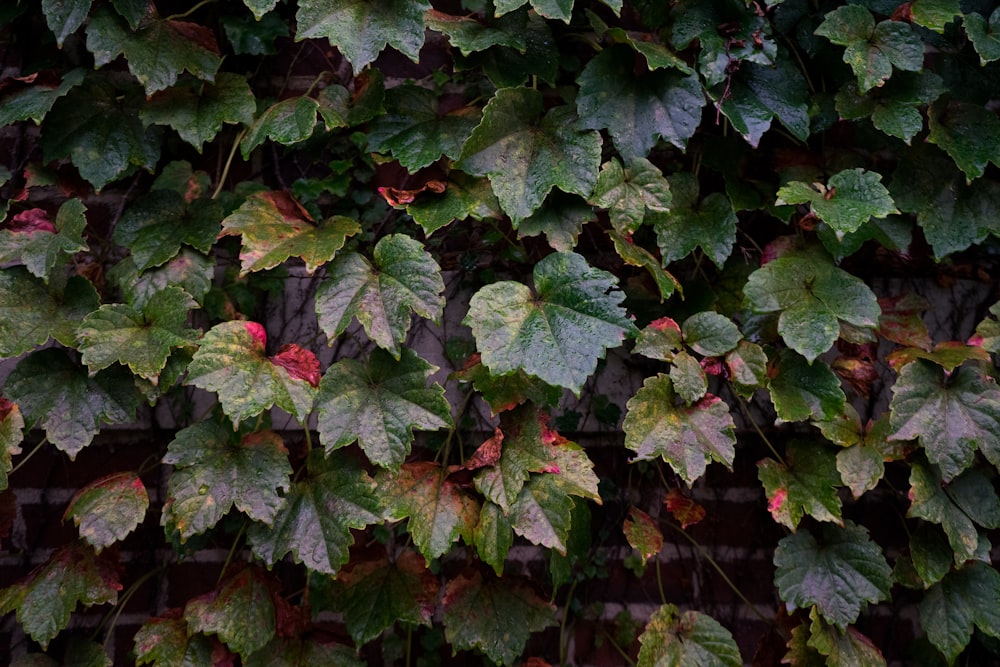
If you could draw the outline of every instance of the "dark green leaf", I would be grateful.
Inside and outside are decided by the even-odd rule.
[[[627,412],[623,425],[626,447],[636,452],[638,461],[662,457],[689,485],[703,475],[709,462],[718,461],[731,468],[735,454],[734,423],[726,405],[719,397],[709,394],[691,406],[676,406],[676,394],[669,377],[661,374],[646,380],[635,396],[628,401]]]
[[[896,75],[882,87],[862,93],[856,81],[850,81],[841,88],[836,97],[836,109],[843,118],[852,120],[870,116],[874,126],[885,133],[908,142],[923,129],[923,117],[918,107],[933,101],[944,92],[943,80],[935,74],[928,72],[917,74],[904,72]]]
[[[33,353],[20,361],[7,380],[4,391],[10,398],[18,403],[29,428],[42,427],[49,441],[72,458],[91,442],[103,423],[125,423],[134,420],[139,398],[129,372],[118,367],[99,372],[91,378],[84,369],[73,362],[60,349],[47,349]]]
[[[51,337],[65,345],[76,346],[75,330],[82,318],[98,307],[99,299],[94,286],[84,278],[76,276],[69,279],[62,294],[54,294],[40,280],[33,277],[21,267],[0,270],[0,356],[17,356],[45,343]]]
[[[478,523],[475,528],[473,537],[477,555],[484,562],[490,565],[498,576],[502,575],[506,558],[514,540],[514,533],[509,520],[500,506],[487,500],[482,507]]]
[[[944,484],[938,470],[915,460],[911,467],[909,496],[912,503],[907,516],[919,518],[941,525],[947,537],[957,566],[973,558],[983,544],[975,525],[987,528],[1000,527],[1000,500],[993,488],[992,482],[979,470],[971,470]]]
[[[55,36],[57,45],[61,48],[66,38],[77,31],[84,23],[90,12],[94,0],[43,0],[41,5],[47,24]]]
[[[669,374],[675,393],[688,405],[699,400],[705,396],[708,388],[707,375],[697,359],[686,351],[683,350],[675,354]]]
[[[28,86],[0,96],[0,126],[6,126],[18,121],[32,120],[39,125],[57,100],[82,82],[87,71],[80,67],[63,74],[60,81],[37,80],[37,78]],[[53,2],[58,0],[46,0]]]
[[[123,472],[112,474],[91,482],[76,494],[64,514],[64,519],[71,517],[79,529],[80,536],[85,540],[99,553],[103,548],[122,540],[142,522],[149,505],[149,500],[146,488],[135,472]]]
[[[0,396],[0,491],[6,490],[8,486],[8,475],[12,469],[12,462],[11,457],[21,453],[20,443],[23,439],[24,420],[18,405]]]
[[[187,602],[184,611],[184,618],[188,623],[190,633],[216,634],[220,640],[246,660],[249,655],[266,645],[276,633],[276,612],[273,598],[273,583],[257,567],[244,567],[228,578],[215,590]]]
[[[217,325],[206,333],[188,368],[187,383],[218,394],[223,410],[236,426],[245,418],[253,417],[275,405],[301,420],[305,419],[313,407],[316,386],[319,376],[318,362],[312,353],[295,346],[295,350],[311,358],[312,366],[307,372],[296,373],[278,362],[277,356],[267,357],[265,351],[266,335],[262,326],[256,322],[228,321]]]
[[[972,12],[964,15],[963,22],[965,30],[979,56],[982,65],[1000,59],[1000,31],[1000,8],[996,8],[990,16],[988,22],[980,13]]]
[[[80,199],[68,199],[60,208],[53,226],[42,209],[31,209],[14,217],[11,228],[0,229],[0,263],[16,262],[23,264],[32,274],[48,283],[54,267],[68,255],[88,249],[82,235],[87,222],[84,213],[86,209]],[[26,219],[24,228],[16,226],[23,215]]]
[[[182,247],[180,253],[165,264],[145,271],[140,274],[131,256],[123,259],[108,272],[107,276],[110,281],[117,286],[128,305],[141,312],[154,295],[170,287],[179,287],[192,296],[198,303],[202,303],[212,284],[215,272],[215,266],[212,260],[202,253]]]
[[[345,645],[315,638],[315,636],[290,638],[276,636],[268,645],[252,654],[244,663],[245,667],[312,667],[320,665],[329,665],[339,667],[365,667],[356,650]]]
[[[801,531],[780,540],[773,559],[776,566],[775,580],[780,596],[791,610],[815,605],[820,615],[828,622],[842,630],[855,621],[866,603],[875,603],[888,598],[892,582],[892,572],[878,546],[871,541],[866,530],[850,522],[846,522],[843,527],[827,524],[822,527],[820,542],[808,531]]]
[[[681,326],[684,343],[696,352],[706,357],[721,356],[734,349],[743,337],[736,325],[728,318],[713,311],[703,311],[687,318]]]
[[[550,19],[560,20],[569,23],[574,2],[574,0],[530,0],[531,6],[540,15]],[[495,0],[496,12],[499,15],[505,14],[521,7],[528,3],[529,0]]]
[[[480,510],[480,503],[455,483],[446,478],[446,472],[434,463],[422,461],[404,464],[398,472],[380,471],[376,479],[378,486],[378,495],[386,501],[385,514],[391,521],[409,518],[408,530],[415,544],[425,559],[430,560],[442,556],[460,537],[468,544],[473,544],[473,532],[478,522]]]
[[[368,149],[374,152],[391,153],[409,172],[414,172],[433,163],[443,155],[452,159],[458,158],[463,144],[480,121],[479,111],[469,107],[462,107],[442,114],[439,110],[439,97],[435,92],[416,85],[404,85],[387,90],[385,98],[387,113],[373,121],[368,134]]]
[[[552,108],[543,114],[543,99],[541,93],[529,88],[505,88],[498,91],[484,109],[481,123],[475,128],[464,145],[457,166],[473,175],[488,176],[502,207],[515,223],[527,217],[538,208],[553,187],[586,197],[591,193],[596,182],[600,164],[601,140],[598,133],[578,130],[573,110],[564,106]]]
[[[619,305],[624,295],[615,289],[614,276],[588,265],[584,257],[571,253],[557,253],[548,256],[536,265],[533,272],[535,291],[520,283],[504,281],[482,287],[472,298],[465,324],[471,327],[485,364],[494,375],[521,369],[551,384],[567,387],[578,393],[607,348],[620,344],[625,335],[636,330]]]
[[[545,424],[545,416],[532,406],[527,405],[503,414],[498,428],[493,437],[484,442],[466,465],[470,467],[481,466],[475,477],[475,488],[490,501],[499,506],[506,516],[531,473],[553,470],[555,453],[545,442],[551,440],[551,432]]]
[[[975,363],[966,364],[949,373],[936,364],[920,359],[903,367],[895,384],[890,409],[891,438],[899,440],[919,439],[931,462],[940,466],[943,479],[949,481],[969,466],[977,448],[995,465],[1000,465],[1000,387]]]
[[[648,250],[632,242],[631,237],[624,237],[610,230],[608,233],[614,243],[615,249],[621,259],[628,265],[645,268],[653,279],[660,294],[661,301],[668,298],[676,291],[681,291],[681,285],[677,279],[663,268],[661,261]]]
[[[467,59],[460,56],[455,57],[456,69],[482,69],[497,88],[517,87],[536,77],[554,86],[559,70],[560,54],[548,22],[541,16],[533,12],[517,12],[507,14],[499,18],[497,25],[504,24],[505,29],[523,35],[526,46],[520,49],[497,45],[481,52],[473,53]]]
[[[303,207],[284,191],[255,192],[234,212],[222,220],[222,230],[218,236],[242,236],[242,246],[240,254],[241,274],[273,268],[291,257],[301,258],[305,263],[307,273],[311,274],[322,264],[330,261],[343,246],[347,238],[361,231],[360,225],[352,219],[342,216],[335,216],[318,225]]]
[[[544,233],[549,246],[558,252],[572,252],[577,244],[577,240],[584,224],[596,220],[597,216],[593,208],[578,196],[564,193],[557,190],[547,197],[542,206],[529,216],[517,224],[518,238],[534,236]]]
[[[284,494],[285,502],[268,525],[255,524],[249,529],[248,536],[254,553],[271,567],[290,552],[296,562],[302,563],[311,571],[333,574],[348,560],[348,549],[355,542],[351,530],[379,521],[381,507],[373,492],[376,485],[355,460],[336,453],[327,457],[321,449],[310,452],[308,476],[294,483],[289,491]]]
[[[370,642],[399,621],[409,624],[430,625],[438,594],[439,584],[437,578],[431,574],[424,559],[414,550],[402,550],[391,562],[385,558],[354,563],[339,574],[337,581],[343,585],[337,602],[343,611],[348,631],[355,642],[360,646]]]
[[[357,318],[370,338],[398,359],[411,322],[411,311],[422,317],[436,321],[441,317],[444,301],[441,295],[444,289],[440,268],[421,243],[403,234],[391,234],[382,237],[374,248],[372,263],[360,253],[340,253],[327,268],[327,276],[317,289],[315,301],[320,326],[331,341],[346,330],[352,319]]]
[[[382,350],[374,350],[367,364],[353,359],[342,359],[331,366],[322,378],[317,399],[317,427],[327,452],[357,442],[372,462],[385,468],[398,469],[410,451],[414,428],[433,430],[451,426],[451,410],[442,387],[436,383],[428,387],[427,380],[437,370],[409,348],[403,348],[401,357],[398,361]]]
[[[841,517],[841,502],[837,492],[840,481],[834,453],[830,448],[819,443],[794,440],[787,445],[783,463],[770,459],[764,459],[758,462],[758,476],[768,497],[768,509],[775,520],[794,531],[805,514],[820,520],[843,525]]]
[[[271,524],[285,503],[279,492],[288,490],[291,471],[287,451],[280,436],[273,432],[263,431],[242,437],[227,428],[214,422],[199,422],[178,432],[162,461],[175,467],[168,483],[168,503],[163,512],[162,525],[178,530],[182,540],[210,529],[234,507],[255,520]]]
[[[910,532],[909,546],[911,559],[915,571],[926,586],[931,586],[945,577],[951,570],[955,556],[948,539],[942,528],[926,523],[922,523]],[[974,541],[978,543],[978,536]]]
[[[353,94],[341,85],[333,84],[323,89],[318,96],[319,110],[328,130],[343,127],[352,127],[366,122],[385,112],[383,105],[385,95],[384,78],[378,70],[370,69],[355,78]]]
[[[800,355],[789,350],[783,350],[778,358],[776,369],[770,383],[771,397],[779,419],[786,421],[803,421],[811,418],[821,421],[831,419],[842,412],[846,399],[837,377],[828,365],[821,363],[810,363]]]
[[[297,40],[325,37],[338,48],[357,74],[374,60],[388,44],[415,62],[423,44],[425,31],[423,17],[430,5],[419,0],[380,0],[376,2],[365,0],[301,0],[296,17],[298,28],[296,36]]]
[[[945,27],[957,17],[962,16],[962,12],[959,0],[914,0],[910,8],[912,20],[915,24],[925,27],[938,33],[944,33]]]
[[[555,610],[524,583],[507,577],[484,580],[483,575],[477,571],[470,574],[461,574],[448,582],[442,602],[446,640],[457,650],[480,650],[496,663],[511,665],[520,656],[530,635],[556,624]]]
[[[281,37],[287,37],[289,33],[289,26],[282,18],[275,13],[268,13],[258,20],[251,16],[223,15],[220,20],[228,41],[236,55],[267,55],[276,53],[275,40]]]
[[[488,218],[500,218],[503,214],[487,179],[470,177],[457,170],[451,173],[446,183],[444,192],[439,194],[425,193],[407,206],[406,210],[423,229],[427,236],[455,221],[461,221],[470,217],[477,220]],[[522,229],[527,220],[521,223]]]
[[[220,229],[219,225],[223,215],[223,208],[215,201],[201,198],[187,203],[182,195],[172,190],[155,190],[134,202],[124,213],[116,226],[113,238],[116,243],[130,248],[137,268],[141,271],[164,264],[179,253],[184,244],[206,253],[210,250]]]
[[[129,86],[119,91],[103,78],[93,73],[56,102],[46,117],[46,128],[42,135],[41,146],[46,160],[70,159],[81,175],[98,190],[137,167],[152,170],[159,160],[160,144],[158,133],[143,126],[137,111],[143,98],[142,90],[136,86]]]
[[[71,614],[79,603],[86,607],[108,603],[116,604],[121,587],[115,565],[97,556],[91,548],[80,541],[59,549],[52,554],[46,562],[35,569],[23,580],[0,590],[0,615],[14,612],[25,633],[44,648],[69,622]]]
[[[972,636],[974,626],[991,637],[1000,637],[1000,611],[995,603],[1000,595],[1000,573],[987,564],[977,562],[950,574],[929,589],[920,604],[920,622],[932,644],[940,650],[951,665],[968,644]]]
[[[944,101],[932,104],[928,111],[929,129],[928,141],[937,145],[949,155],[970,181],[982,176],[988,164],[1000,165],[1000,119],[991,111],[979,105],[955,101]]]
[[[463,56],[467,56],[474,52],[483,51],[493,46],[504,46],[523,51],[527,46],[524,31],[527,16],[526,12],[507,13],[494,22],[484,24],[472,17],[455,16],[432,9],[425,13],[424,20],[428,27],[447,36],[451,45],[459,49]]]
[[[215,658],[224,651],[218,642],[204,635],[198,634],[189,635],[187,621],[179,618],[154,618],[149,619],[136,633],[134,640],[134,650],[136,657],[136,664],[151,664],[155,667],[216,667],[217,663]]]
[[[703,666],[708,667],[740,667],[743,663],[738,646],[728,630],[708,615],[695,611],[682,612],[673,604],[664,604],[652,615],[639,639],[641,646],[638,657],[637,667]]]
[[[150,15],[152,5],[146,0],[111,0],[111,4],[120,15],[125,18],[129,25],[134,30],[139,29],[141,22]]]
[[[776,205],[809,203],[814,213],[836,231],[838,235],[853,232],[872,217],[881,218],[899,212],[894,205],[887,189],[881,183],[881,174],[860,169],[851,169],[839,172],[830,178],[826,186],[793,181],[778,189]]]
[[[178,85],[157,93],[148,100],[140,115],[144,123],[170,126],[177,131],[181,138],[201,152],[205,142],[215,139],[225,123],[251,125],[256,109],[255,99],[245,78],[235,74],[224,72],[218,74],[213,85],[200,82]]]
[[[635,55],[632,49],[623,45],[616,45],[606,49],[588,62],[578,79],[580,89],[577,98],[577,106],[581,127],[591,129],[607,129],[620,153],[627,159],[644,158],[661,137],[683,151],[699,126],[705,98],[696,74],[686,75],[670,70],[659,70],[638,73],[634,71]]]
[[[646,219],[652,224],[657,236],[657,244],[662,254],[664,266],[686,257],[699,246],[720,269],[731,252],[735,242],[737,218],[729,198],[724,193],[711,193],[703,199],[699,199],[699,185],[694,174],[683,172],[667,177],[673,197],[670,211],[647,214]]]
[[[497,376],[492,375],[481,362],[478,353],[467,361],[465,366],[451,375],[448,379],[456,379],[463,382],[472,382],[474,387],[489,405],[492,413],[496,415],[511,409],[529,400],[538,405],[545,406],[555,405],[560,399],[562,392],[558,387],[551,386],[520,370]]]
[[[95,66],[99,68],[112,62],[120,55],[124,56],[130,71],[142,84],[149,95],[174,85],[183,70],[201,79],[212,81],[221,63],[218,46],[213,32],[207,27],[199,24],[149,16],[139,31],[133,31],[108,9],[100,8],[91,16],[87,29],[87,49],[94,54]]]
[[[830,348],[839,336],[841,321],[863,328],[872,329],[877,325],[880,312],[875,294],[858,278],[837,267],[824,254],[812,252],[807,254],[787,254],[769,262],[751,274],[744,289],[748,305],[754,311],[764,313],[779,312],[778,331],[788,346],[801,354],[811,363]]]
[[[316,125],[317,113],[320,109],[320,104],[313,98],[303,96],[285,99],[270,106],[254,121],[239,146],[244,159],[248,159],[252,151],[267,139],[286,145],[290,145],[304,141],[312,135]]]
[[[826,664],[830,667],[885,667],[886,661],[879,650],[870,639],[851,626],[841,629],[826,623],[815,611],[811,612],[810,636],[807,644],[826,657]]]
[[[590,200],[595,205],[608,209],[612,224],[620,234],[631,234],[641,225],[647,208],[656,211],[669,211],[672,200],[669,185],[659,169],[645,158],[637,157],[630,162],[627,169],[615,158],[603,165]]]

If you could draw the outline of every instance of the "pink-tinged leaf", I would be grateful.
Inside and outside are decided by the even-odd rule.
[[[901,348],[888,355],[887,360],[890,365],[895,371],[900,372],[903,367],[918,359],[924,359],[940,366],[950,373],[957,367],[970,360],[990,362],[990,353],[982,347],[957,341],[946,341],[936,344],[930,351],[919,348]]]
[[[115,564],[95,554],[94,550],[80,541],[58,549],[45,563],[34,570],[22,581],[0,590],[0,615],[16,611],[16,616],[26,634],[45,648],[52,639],[68,624],[71,614],[78,604],[86,606],[118,602],[118,592],[122,589]]]
[[[527,401],[531,401],[540,406],[555,405],[561,396],[561,390],[538,379],[520,370],[495,376],[481,363],[481,354],[475,353],[469,357],[462,369],[452,374],[449,379],[456,379],[463,382],[472,382],[474,387],[489,405],[493,415],[498,415],[503,412],[513,409]]]
[[[293,378],[304,380],[314,387],[318,387],[321,378],[319,361],[314,353],[296,344],[284,344],[277,354],[269,358],[272,363],[285,369]]]
[[[702,521],[706,515],[704,507],[697,503],[692,499],[685,495],[678,489],[670,489],[666,495],[664,503],[667,509],[675,519],[684,528]]]
[[[8,475],[13,468],[12,457],[21,453],[20,443],[23,439],[24,420],[21,414],[18,404],[0,396],[0,492],[8,487]]]
[[[187,621],[181,618],[181,610],[177,609],[160,618],[155,617],[146,622],[136,633],[134,639],[134,649],[137,665],[151,664],[155,667],[233,667],[236,656],[214,637],[209,637],[202,634],[189,634]]]
[[[488,499],[501,507],[505,514],[510,511],[511,506],[518,497],[531,472],[549,471],[555,463],[555,454],[552,447],[543,443],[541,415],[534,406],[526,405],[501,415],[500,429],[505,436],[499,460],[495,465],[483,467],[477,474],[475,480],[476,489]]]
[[[527,583],[509,577],[485,579],[482,573],[475,571],[455,577],[447,583],[442,603],[446,638],[455,650],[478,650],[486,654],[493,662],[510,666],[519,657],[531,634],[556,624],[555,609],[536,594]]]
[[[253,340],[255,347],[264,350],[266,346],[267,338],[266,330],[262,324],[251,321],[244,322],[244,325],[246,330]]]
[[[493,436],[480,445],[470,458],[466,462],[464,467],[469,470],[474,470],[485,467],[496,465],[501,458],[502,446],[504,436],[499,427],[496,427]]]
[[[435,463],[424,461],[404,464],[397,473],[382,471],[376,478],[379,494],[387,503],[385,510],[387,517],[393,520],[409,518],[408,529],[415,544],[425,558],[429,560],[441,556],[461,537],[468,545],[473,543],[473,531],[478,521],[480,509],[479,502],[455,483],[447,478],[443,469]]]
[[[276,628],[275,605],[273,599],[277,589],[277,583],[259,567],[247,566],[228,577],[216,590],[189,601],[184,609],[184,618],[188,623],[190,633],[202,632],[215,635],[232,650],[240,654],[244,661],[251,654],[264,646],[275,636]]]
[[[440,585],[437,577],[432,574],[422,556],[414,550],[403,550],[390,562],[386,557],[354,563],[337,576],[338,584],[337,607],[343,612],[347,629],[356,644],[360,646],[373,640],[398,621],[419,625],[431,625]]]
[[[932,345],[932,341],[927,328],[921,317],[922,313],[930,309],[930,304],[922,297],[912,292],[903,295],[880,297],[878,301],[882,313],[879,320],[878,333],[883,337],[891,341],[907,347],[916,347],[930,352]]]
[[[29,234],[39,232],[55,234],[56,230],[47,212],[43,209],[37,208],[32,208],[24,211],[14,216],[11,220],[7,229],[15,233],[22,233]]]
[[[635,353],[651,358],[670,362],[682,348],[682,334],[679,325],[672,319],[665,317],[654,321],[640,331],[634,350]]]
[[[87,221],[85,215],[86,208],[80,199],[70,198],[61,205],[54,222],[45,210],[36,208],[24,211],[15,216],[7,228],[0,228],[0,264],[11,262],[23,264],[32,274],[47,283],[58,265],[63,268],[73,254],[88,249],[83,234]]]
[[[638,551],[643,563],[659,554],[663,546],[663,536],[655,520],[646,513],[633,506],[623,526],[623,532],[629,544]]]
[[[806,513],[820,521],[827,521],[842,525],[840,500],[836,489],[841,483],[834,450],[819,442],[791,441],[787,446],[783,464],[769,458],[758,462],[758,476],[765,489],[768,499],[768,508],[775,520],[794,531]]]
[[[70,503],[64,515],[64,519],[71,518],[78,527],[81,538],[91,544],[98,553],[104,548],[123,539],[142,522],[149,505],[149,500],[146,488],[136,473],[128,471],[112,474],[94,481],[79,491]]]

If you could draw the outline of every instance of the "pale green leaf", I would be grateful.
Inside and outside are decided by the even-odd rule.
[[[852,169],[839,172],[830,178],[825,186],[794,181],[780,188],[777,193],[776,205],[808,203],[815,214],[834,229],[839,234],[854,232],[872,217],[881,218],[899,212],[895,207],[887,189],[881,183],[881,174],[861,169]]]
[[[80,536],[99,553],[102,549],[122,540],[142,522],[149,506],[149,499],[145,486],[135,472],[120,472],[106,476],[89,483],[76,494],[64,513],[64,519],[72,518],[79,531]]]
[[[738,667],[744,664],[739,649],[732,635],[725,627],[709,616],[697,611],[681,612],[674,604],[665,604],[655,611],[639,637],[641,646],[638,657],[637,667]]]
[[[657,211],[669,211],[672,200],[669,184],[657,167],[644,158],[638,157],[630,162],[625,169],[616,158],[602,165],[590,202],[597,206],[608,209],[612,224],[620,234],[631,234],[642,224],[646,209]]]
[[[834,453],[830,448],[820,443],[794,440],[787,444],[783,463],[769,458],[758,462],[758,476],[768,497],[768,509],[775,520],[795,531],[804,515],[808,515],[818,520],[844,525],[841,516],[841,502],[837,492],[840,481]]]

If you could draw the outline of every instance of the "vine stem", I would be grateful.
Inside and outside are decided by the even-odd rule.
[[[214,3],[217,0],[203,0],[186,11],[185,12],[168,16],[166,20],[173,20],[186,18],[204,6]]]
[[[217,199],[222,190],[229,173],[236,152],[240,144],[247,134],[248,129],[244,128],[238,134],[235,139],[228,155],[216,187],[211,197],[213,200]]]
[[[567,661],[568,643],[568,639],[566,635],[566,627],[570,609],[570,605],[576,588],[579,581],[578,579],[574,579],[569,588],[566,599],[560,624],[560,628],[559,661],[560,667],[566,667]]]
[[[596,627],[604,638],[622,657],[626,662],[629,667],[635,667],[636,663],[607,630],[603,625],[597,623]]]
[[[692,537],[682,528],[669,523],[666,524],[687,539],[716,571],[722,578],[731,591],[741,599],[758,618],[769,625],[773,624],[773,620],[763,615],[756,607],[741,591],[728,576],[714,558]]]
[[[738,399],[738,402],[745,416],[771,452],[783,466],[787,466],[782,456],[778,453],[776,449],[753,418],[750,412],[746,402],[743,398],[734,392]]]
[[[8,477],[15,473],[36,453],[48,442],[47,437],[43,437],[35,447],[34,447],[7,473]]]
[[[132,596],[137,592],[141,585],[153,577],[158,575],[167,568],[165,565],[161,565],[145,573],[136,580],[121,597],[118,603],[112,611],[104,617],[91,636],[91,641],[96,641],[97,636],[101,633],[102,629],[106,627],[106,631],[102,645],[106,645],[110,639],[118,620]]]
[[[228,553],[216,582],[216,588],[221,583],[229,567],[235,556],[238,547],[246,531],[248,523],[244,522],[237,534],[234,538],[233,543]]]

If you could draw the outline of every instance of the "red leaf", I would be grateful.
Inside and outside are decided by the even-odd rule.
[[[220,52],[214,33],[211,29],[196,23],[181,21],[167,21],[168,27],[178,36],[196,44],[202,48],[218,55]]]
[[[493,466],[498,462],[501,456],[502,449],[502,445],[504,437],[502,432],[498,426],[493,436],[484,442],[469,459],[466,463],[464,467],[469,470],[473,470],[484,467]]]
[[[922,297],[914,293],[908,293],[900,296],[879,298],[878,301],[881,312],[878,331],[881,336],[893,342],[909,347],[916,347],[930,351],[932,347],[932,341],[926,326],[922,319],[922,313],[930,309],[930,304]]]
[[[296,344],[287,344],[282,346],[278,354],[270,357],[271,362],[287,370],[293,378],[305,380],[313,387],[317,387],[321,377],[319,362],[314,353]]]
[[[38,208],[33,208],[22,212],[14,216],[10,223],[9,230],[18,233],[30,233],[40,232],[55,233],[56,229],[50,219],[48,214],[45,210]]]
[[[443,181],[437,180],[430,180],[418,189],[414,189],[408,190],[385,186],[378,188],[378,191],[390,206],[397,207],[404,206],[413,202],[417,197],[421,193],[428,190],[435,193],[443,193],[447,186]]]
[[[678,324],[671,317],[663,317],[650,323],[649,327],[663,331],[672,330],[681,333],[681,330]]]
[[[777,515],[787,498],[787,490],[783,488],[779,488],[775,492],[773,497],[769,500],[768,507],[768,511],[774,515]]]
[[[0,422],[4,421],[17,405],[17,404],[5,398],[0,397]]]
[[[761,265],[762,267],[769,262],[782,256],[794,248],[798,245],[798,239],[794,236],[783,236],[777,238],[773,241],[765,246],[761,259]]]
[[[265,349],[267,338],[266,329],[261,324],[254,322],[248,321],[244,323],[246,330],[256,342],[261,350]]]
[[[680,524],[684,528],[697,523],[704,519],[706,512],[703,507],[691,499],[682,494],[678,489],[671,489],[667,494],[665,498],[665,504],[667,509]]]

